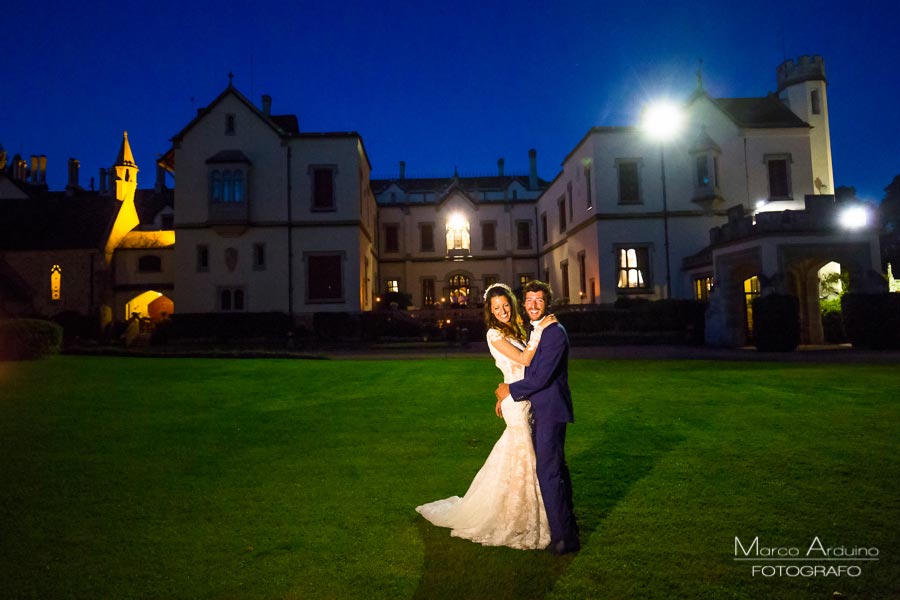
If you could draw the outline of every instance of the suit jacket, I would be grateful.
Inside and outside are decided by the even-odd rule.
[[[566,331],[560,322],[549,326],[543,331],[539,345],[523,379],[509,385],[510,393],[515,401],[530,400],[535,420],[545,422],[574,422],[571,394],[568,383],[568,362],[569,342]]]

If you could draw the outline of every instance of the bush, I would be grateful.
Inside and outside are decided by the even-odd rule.
[[[651,302],[640,299],[627,301],[623,298],[621,303],[617,301],[616,308],[602,307],[560,309],[557,315],[569,333],[586,335],[607,334],[640,334],[641,339],[649,341],[655,336],[661,343],[672,343],[673,336],[680,343],[703,343],[704,337],[706,303],[692,300],[660,300]]]
[[[61,346],[63,335],[62,327],[50,321],[35,319],[15,319],[0,321],[0,360],[32,360],[41,358],[50,354],[58,353]]]
[[[771,294],[770,295],[758,297],[753,300],[753,329],[756,347],[759,351],[780,352],[789,352],[796,349],[800,341],[799,302],[797,297],[791,295]]]
[[[176,313],[170,316],[164,326],[166,339],[189,338],[213,339],[224,342],[234,339],[264,337],[283,338],[293,328],[290,319],[285,313]]]
[[[879,350],[900,348],[900,293],[865,294],[855,293],[845,293],[841,299],[841,305],[844,329],[848,339],[854,346]]]
[[[836,297],[831,299],[821,301],[820,306],[821,319],[824,338],[826,342],[836,344],[841,343],[845,343],[847,339],[844,329],[841,309],[840,298]]]
[[[97,317],[83,315],[75,311],[65,311],[54,316],[52,320],[63,328],[63,334],[64,342],[68,344],[80,339],[97,339],[99,331],[99,323]]]

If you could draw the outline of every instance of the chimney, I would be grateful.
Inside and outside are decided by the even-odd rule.
[[[41,155],[38,157],[39,171],[39,178],[38,183],[42,185],[46,185],[46,173],[47,159],[45,155]]]
[[[67,188],[74,189],[78,187],[79,171],[80,163],[77,159],[73,158],[69,158],[68,163],[68,181]]]
[[[529,189],[536,190],[538,186],[537,166],[536,157],[536,149],[529,149],[529,162],[530,166],[529,171]]]
[[[404,181],[405,177],[405,171],[406,165],[405,161],[400,161],[399,164],[399,179]]]
[[[270,95],[266,94],[262,96],[262,107],[263,113],[267,116],[271,116],[271,107],[272,99]]]
[[[0,147],[0,171],[5,170],[7,162],[7,159],[8,155],[6,150],[2,149],[2,147]]]
[[[504,174],[504,168],[505,162],[504,158],[499,158],[497,162],[498,166],[498,176],[503,178]]]
[[[25,181],[27,174],[27,163],[24,159],[17,155],[16,156],[14,174],[15,179],[21,181]]]
[[[104,196],[107,192],[107,172],[105,168],[99,168],[99,193]]]
[[[156,180],[154,188],[157,193],[161,192],[166,187],[165,183],[166,169],[161,165],[157,164],[156,169]]]
[[[38,182],[39,171],[38,158],[36,155],[31,155],[30,160],[31,165],[30,180],[31,184],[37,184]]]

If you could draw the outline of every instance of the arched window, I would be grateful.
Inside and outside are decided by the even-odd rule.
[[[449,301],[451,305],[464,306],[468,305],[468,300],[470,293],[470,281],[468,277],[464,275],[459,274],[451,277],[449,283]]]
[[[220,171],[213,170],[210,175],[210,190],[211,200],[217,202],[221,202],[223,199],[222,177]]]
[[[54,265],[51,269],[50,278],[51,300],[58,301],[61,297],[61,269],[59,265]]]

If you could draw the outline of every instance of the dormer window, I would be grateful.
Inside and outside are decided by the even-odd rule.
[[[210,174],[210,198],[212,202],[235,203],[243,202],[245,197],[244,172],[240,169],[214,169]]]
[[[470,247],[470,232],[468,220],[462,214],[454,214],[449,219],[446,226],[446,240],[448,255],[454,257],[463,257],[468,255]]]
[[[225,114],[225,135],[235,135],[236,131],[235,126],[236,118],[234,114]]]

